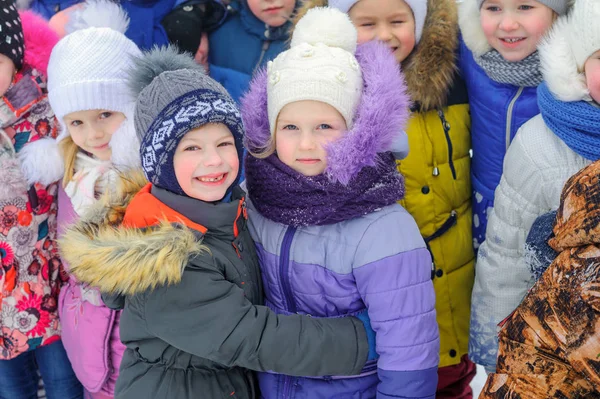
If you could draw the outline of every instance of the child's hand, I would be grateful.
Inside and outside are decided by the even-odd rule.
[[[376,350],[376,334],[372,328],[371,325],[367,310],[364,310],[354,316],[362,322],[365,328],[367,336],[369,347],[369,352],[367,360],[368,361],[377,359],[379,356]]]

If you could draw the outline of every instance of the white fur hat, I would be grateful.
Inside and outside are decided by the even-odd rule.
[[[427,0],[403,0],[408,4],[412,11],[414,16],[415,22],[415,35],[416,43],[418,44],[421,38],[426,18],[427,12]],[[359,0],[329,0],[328,4],[330,8],[331,7],[336,8],[340,10],[346,14]]]
[[[298,23],[293,34],[290,49],[278,55],[276,59],[268,63],[268,73],[269,81],[267,90],[269,123],[273,135],[277,118],[282,108],[289,103],[306,100],[321,101],[334,107],[344,118],[348,128],[351,128],[356,108],[359,102],[363,87],[363,81],[359,65],[354,55],[357,47],[357,32],[347,14],[336,9],[319,7],[311,9]]]
[[[539,48],[541,60],[542,72],[551,92],[561,101],[591,101],[584,73],[584,64],[590,56],[600,49],[600,0],[577,0],[570,14],[559,18],[555,23],[551,31]]]
[[[30,184],[37,182],[48,184],[61,179],[64,173],[64,163],[57,144],[69,134],[64,124],[63,117],[72,112],[97,109],[104,109],[125,114],[126,120],[111,139],[112,162],[119,167],[130,168],[139,164],[139,143],[133,126],[135,99],[129,92],[127,86],[127,73],[133,66],[133,58],[142,54],[135,44],[124,35],[129,23],[127,15],[119,5],[108,0],[90,0],[80,9],[73,12],[68,30],[76,29],[57,43],[51,54],[48,67],[48,95],[49,101],[61,127],[61,133],[57,139],[42,139],[28,145],[19,154],[24,174]],[[39,159],[45,160],[40,164]]]

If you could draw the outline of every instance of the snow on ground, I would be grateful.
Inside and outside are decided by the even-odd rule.
[[[483,367],[479,365],[477,365],[477,374],[471,383],[471,386],[473,390],[473,396],[474,398],[478,398],[482,388],[485,383],[487,376],[485,371]]]

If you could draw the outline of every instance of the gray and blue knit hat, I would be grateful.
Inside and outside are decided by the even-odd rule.
[[[236,148],[241,162],[242,152],[243,125],[238,107],[224,88],[206,74],[202,66],[195,63],[192,57],[186,54],[180,54],[175,47],[156,48],[135,60],[135,66],[130,76],[129,85],[137,97],[135,113],[135,127],[141,142],[140,151],[142,167],[148,181],[157,186],[180,195],[185,195],[177,180],[173,165],[174,153],[181,139],[190,131],[210,123],[221,123],[227,126],[234,136]],[[232,187],[236,185],[240,177],[239,173]]]

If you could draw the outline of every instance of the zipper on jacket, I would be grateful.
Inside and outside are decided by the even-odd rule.
[[[525,87],[519,87],[518,91],[509,104],[507,112],[506,126],[505,139],[506,140],[505,145],[505,151],[508,151],[511,141],[512,119],[515,104],[523,92]]]
[[[454,180],[457,179],[455,167],[453,161],[453,147],[451,139],[449,134],[451,126],[447,121],[445,117],[444,113],[442,109],[438,109],[438,115],[441,121],[448,147],[448,154],[449,164],[452,174]]]
[[[435,277],[436,268],[434,256],[429,244],[433,240],[440,237],[448,231],[452,227],[456,224],[457,220],[457,212],[454,210],[452,210],[447,220],[431,235],[427,237],[423,237],[427,248],[430,253],[432,261],[432,266],[431,277],[432,281]]]
[[[288,311],[292,313],[297,313],[297,309],[292,295],[289,274],[289,265],[291,244],[296,231],[296,227],[288,227],[284,235],[280,253],[280,261],[279,270],[282,292],[285,299]]]
[[[258,61],[253,71],[253,74],[259,69],[266,54],[266,53],[270,46],[270,39],[269,41],[270,33],[270,29],[268,25],[266,25],[266,30],[264,35],[266,39],[263,43],[262,46],[261,53]]]

